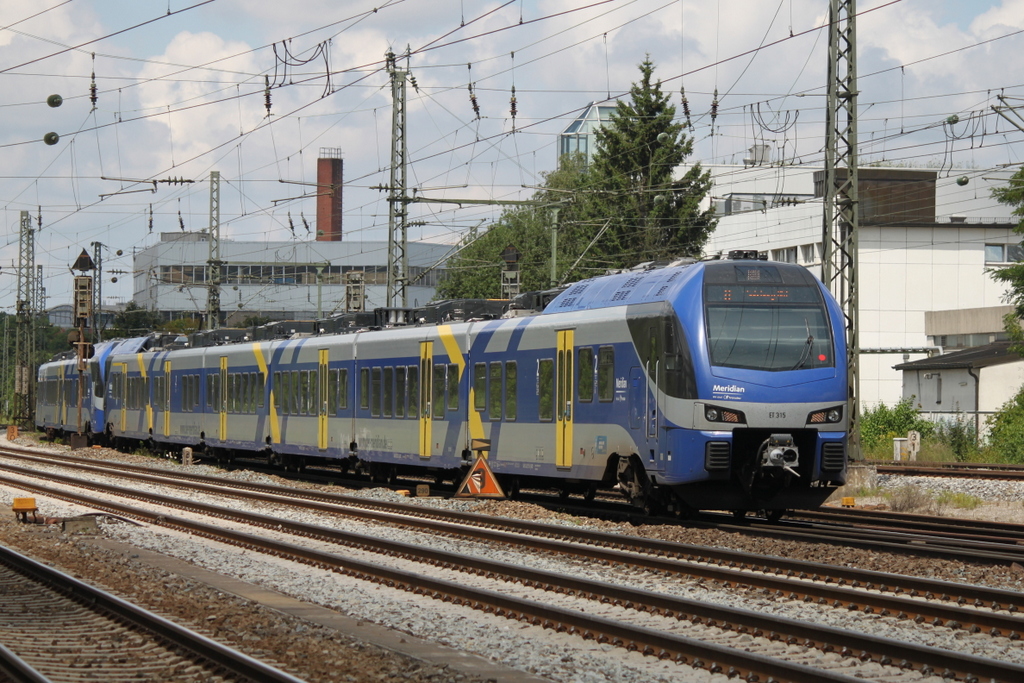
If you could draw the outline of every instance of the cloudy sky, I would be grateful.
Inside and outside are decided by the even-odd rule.
[[[14,308],[19,212],[43,217],[36,248],[51,306],[68,302],[70,263],[95,240],[110,246],[105,267],[131,271],[131,252],[156,243],[160,233],[207,227],[210,171],[222,173],[221,220],[224,237],[249,240],[309,240],[315,214],[315,199],[290,199],[316,190],[298,183],[315,181],[315,161],[321,148],[340,149],[345,161],[344,240],[385,241],[388,209],[385,195],[372,187],[388,183],[392,109],[384,54],[410,52],[407,62],[419,88],[408,90],[409,184],[432,196],[525,200],[556,161],[556,136],[589,103],[625,94],[647,54],[676,105],[685,87],[696,145],[693,161],[739,164],[752,143],[768,142],[785,163],[821,163],[828,0],[342,0],[3,0],[0,4],[0,189],[4,238],[0,243],[0,310]],[[1024,134],[995,114],[991,107],[1024,103],[1024,0],[860,0],[857,17],[861,156],[866,159],[980,175],[1022,161]],[[416,204],[410,238],[453,243],[466,231],[499,215],[500,207]],[[122,275],[118,284],[104,283],[105,298],[130,299],[132,278]],[[193,179],[193,184],[138,184],[129,180]],[[65,99],[60,109],[47,107],[46,97],[57,92]],[[56,146],[42,144],[48,131],[61,135]],[[512,87],[518,100],[516,118],[509,113]],[[477,119],[469,98],[471,82],[479,108]],[[714,120],[710,114],[715,89],[720,103]]]

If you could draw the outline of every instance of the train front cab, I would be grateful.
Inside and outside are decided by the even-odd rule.
[[[693,406],[693,452],[702,455],[703,484],[681,486],[679,491],[694,507],[741,510],[778,510],[819,506],[846,478],[847,395],[845,338],[840,308],[808,270],[791,264],[756,261],[722,261],[705,264],[700,303],[704,313],[692,335],[696,355],[707,361],[695,364],[699,399]]]

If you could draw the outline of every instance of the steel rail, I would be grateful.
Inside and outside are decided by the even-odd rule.
[[[713,580],[732,580],[729,575],[721,576],[703,562],[766,574],[770,572],[858,587],[906,593],[911,596],[940,596],[945,601],[1016,612],[1024,597],[1019,592],[905,575],[895,577],[889,573],[760,555],[752,553],[563,527],[540,523],[384,501],[264,484],[169,472],[154,476],[152,468],[130,466],[142,480],[166,485],[176,480],[188,481],[188,489],[205,491],[214,495],[237,495],[232,489],[256,493],[245,498],[294,505],[296,500],[305,508],[387,523],[427,529],[506,543],[518,542],[492,533],[506,532],[536,536],[647,555],[674,558],[693,564],[691,574]],[[37,477],[33,470],[7,466],[10,470]],[[109,490],[130,496],[135,493],[112,485]],[[614,562],[597,550],[591,550],[593,558]],[[80,481],[66,476],[67,483],[80,486]],[[119,470],[115,467],[97,467],[96,471]],[[831,603],[843,597],[829,595]],[[94,465],[84,463],[81,468],[88,470]],[[557,543],[551,551],[559,552]]]
[[[0,642],[0,681],[10,681],[14,683],[53,683],[50,679],[32,667],[15,653]]]
[[[0,546],[0,562],[38,582],[80,603],[88,605],[92,610],[106,613],[112,616],[209,662],[215,667],[252,681],[279,683],[304,683],[300,679],[175,623],[118,597],[5,547]]]
[[[1016,545],[1024,544],[1024,526],[987,520],[960,519],[882,511],[825,507],[814,510],[792,511],[787,517],[787,521],[798,522],[803,519],[816,522],[852,524],[862,528],[886,530],[893,528],[926,532],[933,535],[968,540],[984,541],[995,544]]]
[[[855,632],[732,608],[713,606],[696,601],[524,568],[458,554],[421,548],[414,545],[284,520],[279,518],[173,499],[180,507],[294,533],[397,556],[417,559],[439,566],[519,582],[529,586],[581,596],[667,616],[779,640],[888,665],[967,680],[1015,681],[1024,678],[1023,666],[860,634]],[[83,496],[72,495],[81,503],[91,502],[97,506],[116,506],[120,513],[276,555],[292,555],[300,560],[392,585],[399,580],[407,589],[422,593],[441,590],[431,580],[408,573],[247,534]],[[720,652],[692,651],[671,649],[671,641],[646,630],[641,637],[628,631],[637,627],[599,620],[593,622],[573,620],[575,612],[552,608],[556,612],[544,613],[525,609],[511,598],[484,591],[489,607],[512,612],[512,618],[557,619],[556,628],[570,624],[576,629],[615,642],[615,638],[624,639],[649,654],[681,654],[709,658],[737,667],[736,663],[723,660]],[[464,589],[470,593],[453,593],[448,586],[442,592],[444,597],[480,600],[472,593],[483,589]],[[166,504],[166,497],[145,493],[145,497]],[[671,639],[690,640],[679,636],[667,636]]]
[[[145,520],[156,525],[184,530],[193,534],[313,565],[362,579],[522,621],[591,639],[696,667],[753,680],[790,681],[794,683],[813,683],[817,681],[833,681],[837,683],[854,683],[861,680],[850,676],[718,645],[578,612],[511,597],[492,591],[464,586],[459,583],[426,577],[417,574],[195,521],[60,491],[49,491],[45,487],[0,477],[2,481],[102,509],[116,509],[119,513]],[[267,517],[267,525],[280,526],[283,521]]]

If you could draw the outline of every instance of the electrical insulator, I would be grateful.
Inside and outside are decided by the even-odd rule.
[[[265,74],[265,106],[268,118],[271,113],[271,96],[269,80],[269,76]]]
[[[517,114],[517,99],[515,95],[515,86],[512,86],[511,90],[510,109],[511,116],[513,120],[513,124]]]
[[[716,87],[713,96],[713,100],[711,108],[711,123],[713,129],[717,116],[719,103],[718,96],[718,91]]]

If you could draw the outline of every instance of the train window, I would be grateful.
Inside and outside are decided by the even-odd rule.
[[[214,404],[213,395],[213,382],[215,375],[211,374],[208,374],[206,384],[206,404],[208,410],[212,410]]]
[[[292,415],[297,415],[301,413],[300,392],[299,371],[290,371],[289,394],[288,399],[289,413]]]
[[[486,385],[487,381],[486,368],[486,363],[476,363],[474,366],[474,409],[478,411],[486,410],[487,404]]]
[[[492,420],[500,420],[502,416],[502,362],[491,362],[489,367],[488,400],[488,406],[489,418]]]
[[[258,408],[265,408],[265,398],[266,376],[264,372],[261,371],[256,374],[257,380],[256,392],[257,394],[257,404]]]
[[[449,411],[457,411],[459,408],[459,371],[458,366],[451,363],[448,367],[448,401],[447,406]]]
[[[593,349],[589,347],[581,347],[578,352],[578,362],[579,376],[577,392],[578,401],[583,402],[592,402],[594,389],[594,376]]]
[[[243,373],[233,373],[231,377],[231,385],[230,396],[231,404],[230,408],[232,412],[239,413],[244,412],[244,398]]]
[[[320,391],[319,370],[308,371],[309,390],[307,398],[308,414],[313,415],[319,415],[320,411]]]
[[[293,413],[292,388],[292,372],[285,370],[282,374],[282,384],[281,389],[282,399],[282,414],[289,415]]]
[[[378,418],[381,414],[381,367],[373,367],[371,371],[372,376],[371,381],[371,415]]]
[[[328,384],[327,388],[328,404],[327,409],[329,414],[336,414],[338,409],[339,374],[339,369],[330,369],[328,372]]]
[[[370,405],[369,396],[369,368],[361,368],[359,380],[360,388],[360,409],[368,410]]]
[[[434,418],[439,419],[444,418],[445,404],[445,393],[446,365],[442,364],[435,364],[433,367],[431,404],[432,402],[432,414]]]
[[[165,400],[166,396],[166,376],[159,376],[155,378],[155,399],[154,403],[157,410],[164,411],[166,410]]]
[[[419,419],[419,393],[420,389],[419,382],[419,366],[408,366],[408,417],[414,419]]]
[[[393,392],[394,382],[394,369],[390,366],[384,368],[383,375],[383,417],[392,417],[393,412],[394,396]]]
[[[598,351],[598,397],[600,402],[608,402],[613,400],[614,396],[614,348],[610,346],[601,346]]]
[[[273,373],[272,400],[272,404],[277,414],[282,414],[282,403],[281,399],[282,393],[282,379],[280,370]]]
[[[315,391],[315,382],[311,382],[311,373],[308,371],[300,371],[300,412],[307,415],[313,413],[312,407],[316,403],[313,399],[313,395]]]
[[[348,405],[348,373],[347,368],[341,368],[339,371],[339,407],[342,409],[347,409]]]
[[[395,396],[396,400],[395,411],[395,417],[402,419],[405,415],[406,385],[406,369],[403,365],[395,368],[395,377],[396,383]]]
[[[538,416],[541,421],[553,421],[554,393],[554,364],[553,359],[540,359],[538,363],[537,390],[538,400]]]

